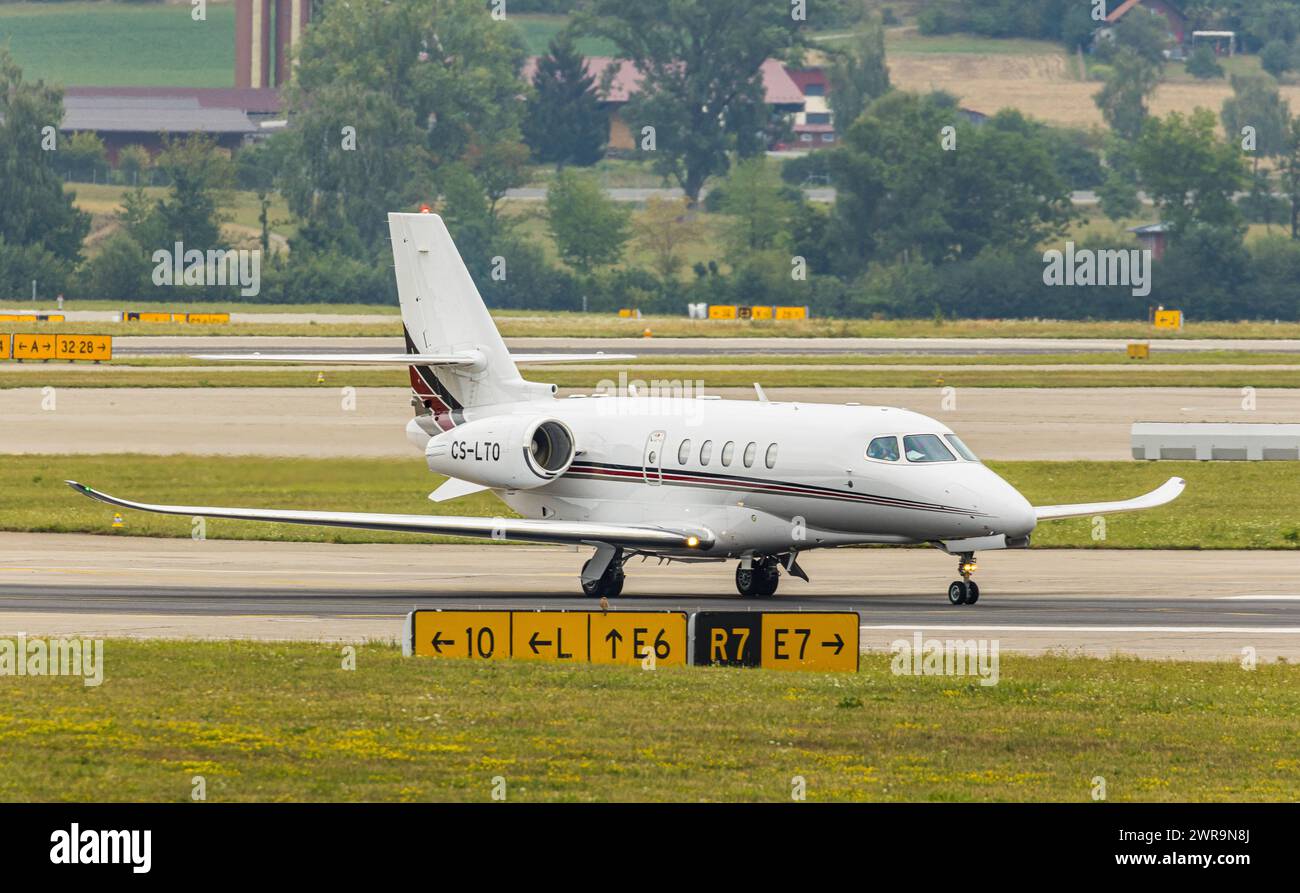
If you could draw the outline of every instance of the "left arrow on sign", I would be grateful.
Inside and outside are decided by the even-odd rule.
[[[441,630],[436,631],[431,641],[431,644],[437,654],[442,654],[441,647],[445,645],[449,646],[454,644],[454,639],[445,639],[441,638]]]

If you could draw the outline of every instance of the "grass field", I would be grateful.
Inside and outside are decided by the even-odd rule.
[[[93,216],[92,232],[87,237],[87,256],[95,256],[96,246],[110,229],[117,226],[116,217],[122,210],[124,197],[132,191],[132,187],[105,184],[65,183],[65,191],[75,193],[75,205]],[[259,216],[261,212],[259,201],[255,192],[248,190],[228,190],[219,211],[224,216],[223,235],[234,245],[254,246],[260,238],[261,228]],[[268,210],[270,236],[274,250],[280,250],[287,239],[297,234],[297,223],[290,213],[285,198],[277,192],[271,194],[271,204]],[[144,194],[155,201],[170,193],[166,187],[144,187]]]
[[[694,320],[679,315],[648,315],[640,319],[619,318],[615,313],[495,310],[492,314],[503,337],[641,338],[648,329],[653,337],[731,338],[739,337],[796,338],[1007,338],[1118,339],[1148,341],[1158,345],[1189,339],[1300,339],[1300,322],[1187,322],[1181,330],[1157,330],[1143,321],[1081,321],[1038,319],[973,319],[936,321],[932,318],[882,320],[819,318],[797,321],[752,321]],[[83,334],[140,335],[263,335],[324,337],[341,336],[401,336],[395,324],[308,323],[304,324],[247,323],[207,326],[168,324],[74,322],[60,323],[5,323],[2,328],[8,332],[74,331]],[[192,305],[177,306],[141,302],[101,301],[82,303],[83,309],[122,310],[127,303],[130,308],[180,310],[197,309]],[[307,304],[301,312],[331,313],[326,304]],[[20,309],[25,302],[17,298],[2,303]],[[233,303],[204,305],[213,309],[241,306]],[[376,305],[376,312],[392,312],[393,305]],[[292,306],[275,305],[279,312],[295,312]]]
[[[443,479],[429,473],[418,456],[405,463],[386,459],[331,459],[110,455],[10,455],[0,471],[0,530],[18,531],[110,533],[114,508],[75,494],[61,482],[70,478],[115,495],[147,502],[428,514],[510,515],[508,508],[484,492],[446,503],[432,503],[424,497]],[[1093,541],[1090,518],[1045,523],[1034,535],[1035,546],[1091,548],[1300,549],[1300,479],[1286,463],[1106,462],[988,462],[1036,505],[1096,501],[1100,494],[1137,495],[1153,489],[1171,476],[1183,476],[1188,488],[1174,506],[1109,518],[1105,541]],[[433,538],[404,534],[210,519],[206,529],[209,538],[339,542],[430,542]],[[176,537],[191,536],[191,519],[127,511],[125,534]]]
[[[189,801],[195,774],[204,776],[208,801],[489,801],[496,775],[505,780],[508,801],[790,801],[793,777],[804,777],[808,801],[1090,801],[1092,778],[1103,776],[1111,801],[1293,800],[1300,785],[1294,719],[1300,709],[1300,668],[1270,663],[1249,673],[1230,663],[1170,663],[1052,657],[1003,657],[998,685],[982,686],[969,678],[893,675],[888,654],[866,655],[857,674],[807,674],[738,669],[573,667],[523,662],[481,663],[402,658],[393,646],[360,646],[354,671],[345,671],[337,645],[108,641],[104,648],[105,682],[96,688],[66,677],[22,677],[0,687],[0,740],[6,753],[0,800]]]
[[[66,85],[232,87],[234,83],[234,3],[208,2],[205,21],[193,21],[190,4],[139,4],[98,2],[0,3],[0,44],[7,41],[27,80],[43,79]]]
[[[235,301],[229,302],[211,302],[187,301],[175,307],[169,305],[149,303],[141,309],[151,309],[156,306],[160,309],[190,312],[227,312],[257,314],[284,313],[310,313],[330,315],[353,314],[378,314],[399,316],[399,307],[395,304],[362,304],[348,303],[282,304]],[[70,311],[93,311],[116,312],[126,308],[134,310],[137,305],[126,301],[94,299],[69,299],[64,301],[64,309]],[[29,302],[14,300],[2,305],[8,308],[21,309]],[[43,312],[59,312],[43,301],[38,303]]]
[[[587,391],[607,382],[616,386],[622,372],[631,381],[701,381],[706,390],[728,387],[749,387],[755,380],[770,387],[848,387],[871,388],[906,387],[1101,388],[1143,387],[1300,388],[1300,366],[1288,370],[1203,368],[1188,370],[1139,369],[1098,365],[1093,368],[1064,370],[1010,369],[995,365],[879,371],[870,367],[766,369],[665,366],[617,363],[580,368],[522,367],[526,378]],[[316,372],[326,370],[329,386],[376,387],[406,387],[409,379],[404,369],[382,368],[336,370],[305,365],[278,369],[240,369],[230,364],[161,369],[148,366],[90,367],[59,363],[18,368],[16,362],[0,366],[0,389],[31,387],[196,387],[318,387]]]

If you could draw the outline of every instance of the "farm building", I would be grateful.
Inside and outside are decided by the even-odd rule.
[[[1166,223],[1160,222],[1129,228],[1127,231],[1135,234],[1142,248],[1152,252],[1152,258],[1157,261],[1163,259],[1167,248],[1170,226]]]
[[[270,89],[181,88],[176,87],[67,87],[64,98],[64,117],[59,130],[64,133],[92,131],[103,140],[110,163],[116,163],[118,152],[127,145],[141,145],[153,155],[160,151],[163,134],[180,137],[195,133],[204,133],[213,137],[219,146],[234,150],[262,130],[262,124],[278,116],[281,108],[280,92]]]
[[[796,143],[787,148],[812,148],[833,143],[835,138],[831,115],[825,99],[827,81],[818,68],[805,72],[789,69],[778,60],[768,59],[761,67],[766,103],[774,114],[786,116],[790,120],[796,135]],[[602,105],[609,118],[608,148],[615,152],[634,151],[637,147],[637,136],[623,114],[626,105],[640,89],[643,75],[632,62],[605,56],[590,56],[585,59],[587,74],[595,79]],[[538,56],[526,59],[521,75],[531,84],[537,70]],[[812,84],[812,93],[805,93],[805,84]],[[614,71],[606,82],[607,73],[612,67]],[[809,135],[808,140],[802,140],[802,132]]]
[[[1177,5],[1169,0],[1125,0],[1106,17],[1107,24],[1113,25],[1135,9],[1140,7],[1163,16],[1168,22],[1169,33],[1177,46],[1182,46],[1185,42],[1188,32],[1188,17]]]

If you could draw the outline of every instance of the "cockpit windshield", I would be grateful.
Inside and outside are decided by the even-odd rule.
[[[944,437],[964,460],[978,462],[979,460],[957,435],[953,434],[949,434]]]
[[[881,461],[898,461],[900,455],[896,436],[881,436],[873,439],[868,446],[866,454],[868,458]]]
[[[904,453],[908,461],[914,463],[956,461],[956,458],[938,435],[931,434],[904,435],[903,442]]]

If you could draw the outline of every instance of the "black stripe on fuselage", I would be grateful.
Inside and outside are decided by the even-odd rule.
[[[940,505],[786,481],[770,480],[700,471],[661,469],[661,482],[666,485],[689,486],[726,490],[745,490],[772,495],[798,496],[877,505],[886,507],[985,517],[985,513],[957,507]],[[645,482],[645,471],[642,467],[592,462],[574,462],[563,477]]]

